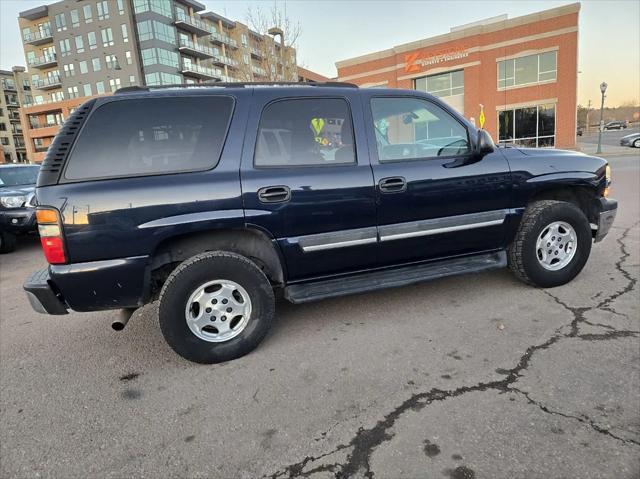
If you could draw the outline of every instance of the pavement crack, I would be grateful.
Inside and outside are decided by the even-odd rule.
[[[511,390],[520,394],[526,398],[529,403],[538,407],[539,409],[548,414],[560,416],[564,418],[575,420],[580,422],[589,426],[597,432],[608,436],[626,444],[632,444],[640,447],[640,442],[632,439],[626,439],[615,434],[608,429],[598,424],[592,419],[585,415],[578,416],[565,413],[559,411],[553,410],[547,406],[536,401],[526,392],[516,388],[512,388]]]

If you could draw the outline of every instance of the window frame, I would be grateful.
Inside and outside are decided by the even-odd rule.
[[[257,170],[276,169],[321,168],[334,167],[355,167],[359,166],[355,131],[355,127],[353,119],[353,110],[349,98],[342,96],[317,96],[306,96],[284,97],[274,99],[265,103],[262,107],[256,129],[252,158],[252,168]],[[348,163],[324,164],[290,165],[256,165],[255,161],[260,132],[261,123],[265,110],[273,104],[280,102],[292,100],[317,100],[320,99],[325,99],[342,100],[346,103],[348,112],[350,116],[352,129],[354,158],[353,162]]]
[[[550,103],[535,103],[528,105],[523,105],[516,107],[496,110],[497,124],[497,145],[503,146],[510,145],[517,147],[527,147],[518,143],[518,141],[527,140],[535,140],[535,145],[530,148],[556,148],[557,134],[557,103],[552,102]],[[532,137],[526,137],[516,138],[515,131],[515,111],[526,108],[536,108],[536,135]],[[539,135],[540,123],[539,125],[540,111],[540,107],[546,107],[549,106],[553,106],[554,116],[554,131],[553,135]],[[500,113],[508,111],[512,112],[513,116],[513,124],[511,129],[513,134],[512,139],[502,140],[500,138]],[[553,146],[539,146],[541,137],[542,139],[553,138]]]
[[[496,81],[497,91],[503,91],[525,87],[557,82],[558,76],[558,49],[556,48],[551,49],[530,54],[511,57],[507,59],[496,61],[496,73],[497,79]],[[537,80],[533,82],[521,83],[516,83],[516,61],[520,59],[528,57],[536,57],[537,68],[536,77],[537,75]],[[549,53],[555,53],[555,70],[550,70],[540,71],[540,56]],[[547,79],[541,80],[539,75],[550,73],[555,71],[555,77],[552,79]],[[513,76],[507,76],[506,73],[507,69],[506,66],[507,62],[512,62]],[[500,77],[500,64],[505,63],[505,76],[502,80]],[[506,84],[508,79],[513,79],[514,84],[510,85]],[[505,82],[503,86],[500,85],[501,80]]]
[[[221,97],[231,99],[231,107],[229,117],[227,121],[224,137],[221,146],[219,157],[213,162],[212,166],[205,168],[189,169],[165,172],[116,175],[105,177],[90,177],[78,179],[70,179],[66,178],[66,172],[70,163],[77,146],[78,140],[89,123],[92,116],[103,107],[116,102],[129,100],[125,98],[115,98],[111,96],[107,97],[105,101],[97,104],[91,111],[73,140],[68,156],[61,173],[59,183],[66,184],[94,181],[108,181],[118,179],[146,177],[151,177],[212,171],[218,167],[224,156],[225,149],[229,135],[230,129],[234,119],[237,102],[237,98],[229,94],[214,94],[212,95],[179,95],[155,96],[139,99],[160,100],[168,98],[217,98]]]
[[[369,97],[368,106],[368,118],[364,120],[370,122],[367,126],[367,130],[373,134],[371,142],[373,146],[373,151],[375,155],[376,164],[380,165],[399,164],[409,162],[443,160],[449,160],[461,158],[469,159],[475,155],[475,149],[472,142],[469,128],[448,105],[443,102],[435,101],[430,98],[426,97],[411,95],[395,95],[383,94],[381,95],[373,95]],[[372,101],[379,98],[407,99],[420,100],[439,107],[451,116],[458,123],[463,127],[466,133],[469,146],[469,152],[463,155],[451,155],[445,156],[423,157],[381,161],[375,135],[375,126],[373,114]]]

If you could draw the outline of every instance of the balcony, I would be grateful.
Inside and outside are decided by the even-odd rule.
[[[24,43],[32,45],[41,45],[50,42],[52,42],[53,38],[52,34],[49,28],[43,31],[33,32],[26,32],[23,36]]]
[[[213,49],[193,42],[188,40],[180,39],[179,51],[201,59],[210,58],[214,58],[215,54]]]
[[[46,55],[29,60],[29,66],[34,68],[41,69],[45,69],[57,65],[57,58],[56,54],[50,54]]]
[[[13,107],[17,108],[21,106],[20,105],[18,102],[17,98],[13,98],[7,97],[5,95],[5,102],[8,108],[9,107]]]
[[[20,117],[19,115],[9,114],[9,118],[10,122],[20,122]]]
[[[212,43],[220,45],[224,44],[234,49],[238,49],[238,45],[237,41],[226,35],[216,32],[211,34],[210,40]]]
[[[12,81],[14,80],[3,79],[2,82],[2,89],[6,91],[17,91],[16,84]]]
[[[252,65],[251,69],[254,74],[259,76],[266,77],[267,77],[267,72],[264,68],[253,66]]]
[[[54,89],[61,88],[62,85],[60,77],[51,77],[53,78],[41,79],[32,81],[32,87],[36,89],[43,90],[49,90]]]
[[[217,79],[218,81],[221,77],[221,73],[218,71],[211,68],[204,67],[193,63],[187,63],[183,62],[181,73],[186,76],[206,80]]]
[[[174,23],[177,27],[190,32],[194,33],[199,36],[203,36],[210,35],[215,33],[215,29],[211,26],[204,22],[195,18],[185,15],[180,12],[176,12],[176,18]]]
[[[231,67],[236,68],[238,67],[238,61],[235,60],[229,57],[221,55],[214,57],[213,63],[219,65],[227,65]]]
[[[256,58],[263,58],[264,56],[262,52],[258,49],[254,47],[251,47],[250,50],[251,56],[255,57]]]

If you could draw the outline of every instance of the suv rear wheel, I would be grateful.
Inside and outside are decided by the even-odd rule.
[[[264,274],[253,262],[238,254],[218,251],[199,254],[184,262],[174,270],[165,283],[160,296],[159,317],[160,326],[166,341],[179,355],[191,361],[209,364],[235,359],[251,352],[264,338],[274,320],[275,301],[272,287]]]
[[[508,249],[508,257],[509,267],[518,278],[527,283],[540,287],[554,287],[568,283],[582,270],[590,254],[592,239],[590,224],[583,212],[576,206],[567,202],[551,200],[542,200],[530,204],[525,211],[515,239]]]

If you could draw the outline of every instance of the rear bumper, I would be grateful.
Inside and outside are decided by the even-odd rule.
[[[23,287],[26,293],[28,299],[32,307],[36,312],[44,314],[59,315],[68,314],[67,307],[63,301],[60,294],[55,292],[51,284],[48,269],[35,271],[26,281]]]
[[[594,239],[595,242],[599,242],[607,235],[615,219],[617,212],[617,206],[618,204],[616,200],[604,198],[599,198],[599,211],[597,228]]]
[[[24,284],[24,288],[31,305],[36,311],[48,314],[65,314],[68,309],[80,312],[140,307],[144,304],[149,292],[150,278],[149,263],[147,255],[120,259],[62,265],[50,265],[48,270],[39,271],[33,274]]]

